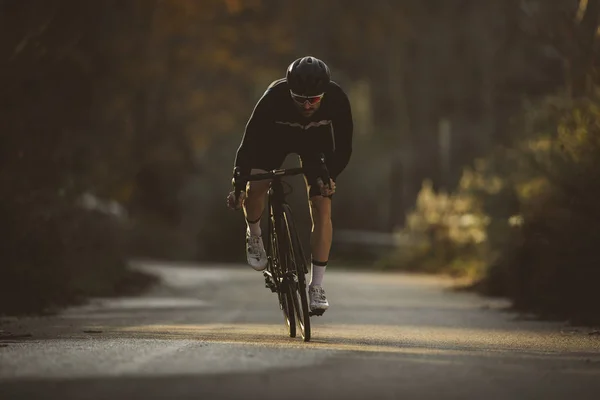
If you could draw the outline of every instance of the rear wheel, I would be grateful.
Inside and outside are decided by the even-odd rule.
[[[292,287],[292,298],[299,328],[300,326],[301,335],[305,342],[309,341],[311,337],[310,312],[306,287],[305,271],[307,270],[306,261],[303,252],[302,246],[295,227],[291,210],[288,205],[283,205],[283,213],[282,230],[288,244],[287,249],[287,268],[288,276],[291,275]]]

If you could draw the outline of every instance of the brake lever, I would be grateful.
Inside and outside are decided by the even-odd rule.
[[[241,195],[241,194],[244,190],[245,189],[240,189],[238,184],[241,182],[241,172],[239,168],[240,167],[235,167],[233,176],[232,183],[234,187],[234,199],[236,203],[237,204]]]

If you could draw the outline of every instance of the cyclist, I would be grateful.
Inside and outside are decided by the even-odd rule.
[[[280,168],[289,153],[298,154],[302,166],[310,170],[318,162],[317,155],[322,152],[331,177],[329,185],[325,184],[317,173],[305,172],[304,177],[307,187],[312,222],[311,241],[311,279],[309,283],[310,310],[326,310],[329,306],[322,284],[329,256],[332,239],[331,204],[335,188],[335,180],[348,164],[352,150],[353,125],[351,107],[347,96],[340,86],[331,80],[329,67],[322,61],[310,55],[293,61],[287,69],[286,77],[272,82],[254,107],[235,157],[234,170],[243,175],[258,173]],[[269,181],[241,182],[236,186],[234,180],[234,190],[230,192],[227,201],[230,208],[238,209],[243,207],[247,225],[246,236],[246,251],[248,264],[258,272],[267,266],[267,258],[261,235],[260,220],[265,207],[266,194],[269,187]]]

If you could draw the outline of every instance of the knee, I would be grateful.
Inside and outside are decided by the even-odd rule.
[[[318,196],[311,198],[311,209],[314,223],[319,224],[326,223],[331,221],[331,199],[327,197]]]

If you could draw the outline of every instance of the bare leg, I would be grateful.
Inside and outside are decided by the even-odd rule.
[[[246,196],[243,207],[247,225],[246,238],[246,252],[248,264],[254,269],[261,272],[266,266],[268,261],[261,235],[260,219],[265,207],[265,195],[269,187],[269,181],[258,181],[247,184]],[[252,173],[261,172],[257,170],[252,170]]]
[[[321,285],[329,256],[332,240],[331,202],[331,198],[320,196],[315,196],[310,199],[311,207],[312,228],[311,235],[312,270],[311,277],[311,285]]]
[[[249,182],[247,189],[247,196],[244,202],[244,212],[249,230],[252,224],[247,221],[254,222],[257,228],[259,225],[258,221],[259,221],[264,211],[266,200],[266,194],[269,188],[269,181],[265,180],[266,181],[259,181]],[[266,171],[254,169],[250,173],[261,173]]]

